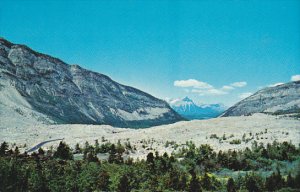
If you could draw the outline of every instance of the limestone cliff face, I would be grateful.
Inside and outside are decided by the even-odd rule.
[[[235,105],[224,112],[221,116],[234,116],[249,115],[254,113],[258,113],[262,112],[272,114],[281,114],[296,113],[300,113],[300,80],[295,82],[291,82],[273,87],[269,87],[261,90],[257,92],[251,96],[241,101]]]
[[[145,127],[176,122],[183,119],[176,112],[171,109],[167,103],[135,88],[119,84],[105,75],[84,69],[77,65],[69,65],[56,58],[36,52],[25,46],[13,44],[4,39],[0,39],[0,91],[15,89],[21,96],[28,105],[25,107],[42,114],[57,123],[88,124],[107,124],[120,127]],[[10,99],[14,98],[14,95],[5,95]],[[3,101],[2,106],[9,107]],[[16,93],[12,90],[11,93]]]

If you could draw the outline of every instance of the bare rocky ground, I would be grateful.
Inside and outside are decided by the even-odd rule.
[[[207,120],[203,120],[183,121],[172,124],[159,126],[143,129],[131,129],[117,128],[106,125],[77,125],[79,124],[52,125],[36,124],[32,126],[24,124],[24,126],[20,125],[9,127],[4,127],[0,125],[0,142],[6,141],[13,145],[19,146],[22,151],[27,150],[41,142],[54,139],[59,139],[64,138],[64,141],[72,147],[78,142],[82,147],[87,140],[92,145],[98,138],[100,145],[105,139],[105,142],[109,141],[115,144],[119,140],[123,143],[129,141],[136,150],[129,155],[134,158],[144,158],[151,151],[157,151],[160,153],[166,152],[171,153],[176,150],[185,145],[186,141],[193,141],[196,145],[205,144],[209,144],[216,150],[239,150],[247,147],[251,147],[251,143],[255,141],[266,144],[275,141],[281,142],[286,141],[291,142],[298,146],[300,142],[300,120],[292,118],[266,115],[264,114],[255,114],[251,116],[231,117],[225,117]],[[46,143],[42,148],[56,147],[60,141]]]

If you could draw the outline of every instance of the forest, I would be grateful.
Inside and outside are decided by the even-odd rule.
[[[67,191],[77,192],[82,191],[119,191],[123,192],[132,191],[226,191],[230,192],[241,191],[257,192],[262,191],[300,191],[300,148],[288,142],[279,143],[275,141],[265,146],[254,141],[251,147],[243,150],[215,151],[208,145],[197,146],[192,142],[188,142],[175,153],[169,154],[165,153],[161,154],[156,151],[150,151],[145,159],[124,158],[126,154],[135,150],[129,141],[124,143],[112,143],[108,141],[100,144],[97,139],[94,144],[85,143],[83,147],[78,144],[72,148],[66,143],[61,141],[56,149],[46,149],[40,148],[35,153],[20,153],[19,147],[13,147],[4,141],[0,147],[0,192],[9,192],[30,191],[34,192]],[[99,154],[107,154],[107,159],[98,159]]]

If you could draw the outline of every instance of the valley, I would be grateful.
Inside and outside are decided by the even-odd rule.
[[[206,192],[210,191],[231,192],[295,192],[300,191],[300,33],[300,1],[292,0],[260,1],[256,0],[240,1],[94,1],[90,0],[82,1],[54,0],[32,1],[2,0],[0,11],[0,192],[153,192]]]
[[[193,141],[196,145],[209,144],[216,151],[221,150],[225,151],[230,150],[240,150],[251,146],[254,141],[265,144],[275,142],[273,141],[281,142],[285,141],[290,142],[298,146],[300,142],[300,121],[294,118],[279,116],[274,116],[263,114],[255,114],[252,116],[226,117],[204,120],[183,121],[172,124],[159,126],[143,129],[134,129],[118,128],[107,125],[80,125],[76,124],[54,125],[49,125],[41,124],[30,126],[15,125],[15,127],[4,127],[0,126],[0,143],[7,140],[11,145],[15,144],[19,147],[21,151],[25,151],[42,142],[48,140],[64,138],[64,141],[74,148],[77,143],[82,147],[86,141],[92,144],[97,140],[101,143],[108,141],[116,144],[119,139],[121,143],[129,142],[137,149],[134,153],[130,153],[131,158],[145,158],[149,152],[157,151],[161,154],[165,152],[171,154],[174,150],[184,146],[187,141]],[[59,142],[53,142],[43,145],[43,149],[49,149],[51,146],[56,147]],[[232,144],[239,140],[238,144]],[[167,145],[167,148],[165,143],[172,143]]]

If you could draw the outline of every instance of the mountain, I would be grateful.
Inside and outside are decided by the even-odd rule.
[[[7,125],[12,122],[21,123],[35,120],[47,123],[90,124],[106,124],[119,127],[147,127],[157,125],[173,123],[182,119],[167,103],[135,88],[119,84],[105,75],[84,69],[77,65],[69,65],[58,59],[32,50],[24,45],[14,44],[0,37],[0,122],[6,122]]]
[[[194,119],[207,119],[216,117],[223,113],[225,109],[225,106],[218,104],[198,105],[193,102],[190,98],[186,97],[182,99],[174,99],[169,101],[170,106],[179,114],[187,119],[191,120]]]
[[[247,98],[239,102],[225,111],[222,115],[223,117],[230,116],[235,116],[250,115],[254,113],[282,114],[296,113],[300,113],[300,81],[294,81],[296,82],[291,82],[279,85],[272,87],[265,88],[259,91]]]

